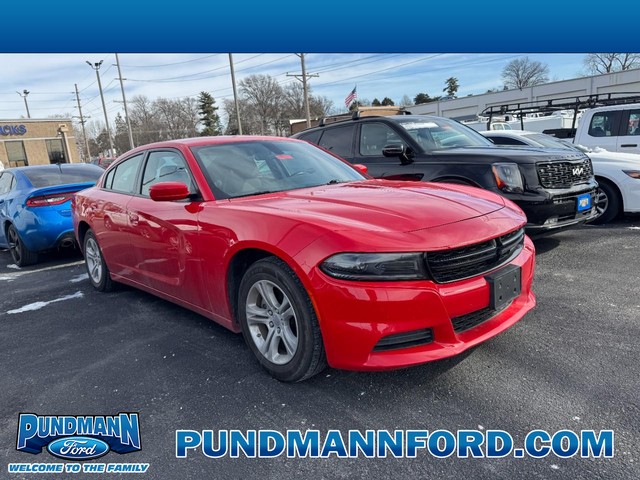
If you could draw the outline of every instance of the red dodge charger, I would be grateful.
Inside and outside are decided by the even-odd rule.
[[[302,381],[321,371],[327,364],[338,369],[377,370],[405,367],[455,355],[502,332],[522,318],[536,303],[531,287],[534,271],[534,246],[523,230],[525,215],[514,203],[487,191],[459,185],[373,180],[346,162],[306,142],[282,138],[239,136],[186,139],[141,146],[125,154],[110,166],[95,186],[76,194],[73,209],[75,233],[83,251],[91,283],[100,291],[110,290],[114,281],[137,287],[199,313],[242,335],[258,361],[271,375],[283,381]]]

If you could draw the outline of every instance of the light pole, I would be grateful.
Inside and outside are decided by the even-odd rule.
[[[28,105],[27,98],[28,94],[30,93],[28,90],[24,89],[22,93],[18,92],[15,92],[23,98],[25,104],[27,115],[27,116],[29,119],[31,118]]]
[[[130,148],[133,149],[134,147],[134,143],[132,129],[129,117],[124,87],[123,82],[124,78],[122,77],[118,55],[117,52],[115,55],[121,89],[124,107],[125,117],[127,125],[130,145]]]
[[[108,116],[104,99],[99,70],[104,60],[102,60],[93,64],[87,60],[86,62],[90,67],[96,71],[97,80],[103,108],[104,114],[107,133],[110,147],[110,151],[109,156],[115,155],[114,147],[108,120]]]
[[[235,107],[238,126],[238,135],[242,135],[241,117],[239,108],[239,104],[236,87],[235,75],[233,63],[233,58],[231,53],[229,53],[229,59],[232,82]]]

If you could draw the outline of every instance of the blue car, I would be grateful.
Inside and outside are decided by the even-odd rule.
[[[31,166],[11,168],[0,171],[0,248],[8,248],[16,265],[20,267],[36,263],[39,253],[59,247],[73,246],[75,241],[71,213],[71,200],[76,192],[94,185],[105,170],[97,166],[82,164],[60,164],[56,165]]]

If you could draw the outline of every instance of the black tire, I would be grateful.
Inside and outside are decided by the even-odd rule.
[[[88,230],[85,235],[84,239],[83,252],[85,259],[85,263],[90,282],[96,290],[103,292],[108,292],[113,290],[114,286],[109,270],[105,262],[96,238],[92,230]]]
[[[6,236],[12,258],[15,264],[19,267],[23,267],[37,263],[38,259],[38,254],[29,250],[22,241],[14,225],[9,225],[6,232]]]
[[[244,275],[240,285],[237,311],[244,338],[248,346],[262,367],[278,380],[285,382],[297,382],[305,380],[321,372],[326,366],[326,357],[317,317],[311,301],[301,281],[284,261],[274,257],[269,257],[260,260],[251,265]],[[248,303],[253,312],[250,320],[247,314]],[[269,351],[262,354],[258,345]],[[295,338],[295,349],[290,347]],[[284,307],[290,305],[291,309]]]
[[[597,224],[605,224],[615,219],[621,214],[622,206],[622,202],[619,194],[615,187],[609,182],[605,180],[598,179],[599,186],[596,190],[596,197],[595,204],[596,208],[600,214],[592,223]]]

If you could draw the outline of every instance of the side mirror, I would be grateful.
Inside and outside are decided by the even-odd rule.
[[[368,168],[366,165],[360,164],[353,164],[353,167],[361,173],[366,174],[367,174],[368,170]]]
[[[155,201],[169,201],[182,200],[189,197],[190,193],[186,184],[179,182],[161,182],[151,186],[149,191],[151,199]]]
[[[382,152],[385,157],[396,157],[400,156],[405,155],[406,151],[404,144],[389,144],[382,148]]]

